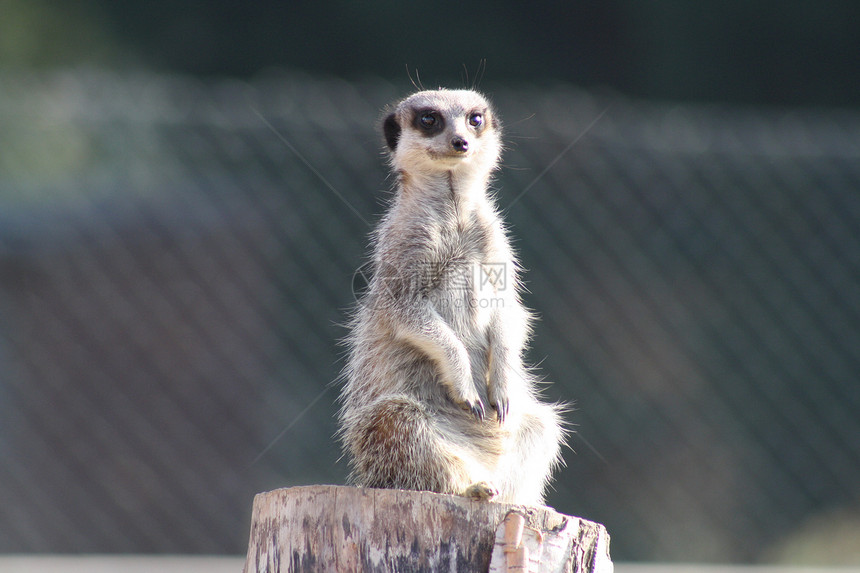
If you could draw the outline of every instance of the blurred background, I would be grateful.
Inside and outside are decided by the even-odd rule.
[[[559,510],[606,524],[615,561],[860,564],[860,64],[860,4],[851,0],[686,2],[672,0],[520,3],[268,2],[0,0],[0,553],[242,554],[246,550],[252,496],[275,487],[345,481],[346,465],[333,438],[343,330],[371,230],[391,193],[377,123],[384,105],[414,90],[412,84],[478,87],[493,99],[506,125],[507,151],[495,187],[527,274],[527,304],[541,316],[530,355],[548,381],[546,397],[575,404],[568,418],[576,430],[547,503]]]

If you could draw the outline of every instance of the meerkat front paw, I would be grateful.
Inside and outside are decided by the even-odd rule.
[[[475,418],[479,421],[483,421],[485,419],[486,415],[485,409],[483,403],[478,399],[474,404],[470,404],[470,409]]]
[[[497,379],[490,382],[488,389],[488,400],[489,404],[496,412],[498,422],[500,425],[504,423],[509,410],[510,402],[507,390],[507,385],[501,382],[502,379]]]
[[[498,489],[488,482],[482,481],[471,485],[464,491],[464,496],[475,501],[488,501],[498,495]]]
[[[483,421],[487,415],[483,401],[478,396],[475,392],[473,396],[463,400],[463,403],[466,407],[478,421]]]
[[[485,405],[472,380],[472,370],[468,358],[468,354],[465,347],[461,347],[460,355],[455,360],[453,356],[449,359],[447,382],[449,394],[454,402],[471,412],[478,421],[483,421],[486,416]]]
[[[491,398],[490,405],[496,412],[497,418],[499,425],[504,424],[506,418],[509,410],[509,401],[507,397],[502,398],[497,398],[494,402]]]
[[[460,383],[452,387],[451,390],[453,400],[458,403],[471,412],[474,417],[479,421],[483,421],[486,416],[485,402],[481,397],[471,380],[471,376],[460,378]]]

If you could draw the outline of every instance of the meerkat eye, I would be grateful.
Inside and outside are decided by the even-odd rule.
[[[421,126],[427,129],[432,129],[436,125],[437,121],[435,114],[431,113],[425,113],[420,116],[419,121]]]
[[[468,118],[468,122],[471,126],[476,127],[480,127],[483,123],[484,119],[482,114],[477,112],[471,114]]]

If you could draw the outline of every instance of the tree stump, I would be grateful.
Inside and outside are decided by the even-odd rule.
[[[307,571],[366,572],[423,572],[438,571],[467,573],[478,572],[575,572],[612,573],[612,565],[608,553],[609,537],[602,525],[558,513],[551,508],[475,501],[460,497],[427,492],[327,486],[291,487],[258,494],[254,500],[249,546],[244,573],[274,573]]]

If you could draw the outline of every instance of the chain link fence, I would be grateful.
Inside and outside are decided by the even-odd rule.
[[[382,106],[405,93],[389,84],[274,75],[247,83],[78,70],[48,74],[6,74],[0,77],[0,511],[0,552],[243,553],[252,497],[257,491],[308,483],[343,483],[347,471],[333,438],[343,321],[353,301],[354,271],[365,261],[367,237],[390,192],[377,122]],[[844,524],[829,540],[860,533],[860,118],[857,113],[651,104],[559,87],[495,89],[491,94],[506,124],[507,153],[495,186],[526,270],[527,304],[541,316],[530,355],[549,382],[546,397],[574,403],[569,419],[576,429],[548,502],[559,510],[607,524],[615,560],[755,561],[788,559],[797,534],[811,540],[819,528]]]

